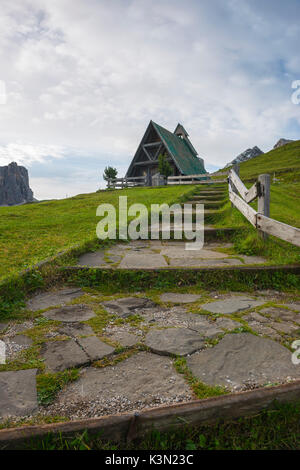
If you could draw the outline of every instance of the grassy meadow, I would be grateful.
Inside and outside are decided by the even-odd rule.
[[[194,186],[169,186],[156,188],[132,188],[120,191],[116,190],[103,190],[95,193],[79,195],[68,199],[56,200],[10,207],[0,207],[0,282],[6,278],[47,258],[54,255],[63,250],[67,250],[76,244],[83,244],[96,240],[96,226],[100,219],[96,215],[96,210],[99,204],[110,203],[118,210],[118,199],[120,195],[128,197],[128,205],[135,203],[143,203],[149,208],[151,204],[172,203],[185,198],[194,190]]]

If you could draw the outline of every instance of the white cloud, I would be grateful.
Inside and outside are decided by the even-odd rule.
[[[264,151],[270,148],[278,137],[296,138],[295,129],[288,126],[291,119],[300,124],[300,108],[290,102],[292,80],[299,79],[299,3],[295,0],[283,4],[276,0],[271,3],[256,0],[196,1],[163,0],[151,2],[147,0],[115,0],[109,3],[104,0],[14,0],[2,0],[0,23],[0,79],[6,82],[7,104],[0,106],[1,145],[0,152],[0,164],[14,159],[28,166],[54,158],[63,158],[66,162],[66,179],[74,155],[87,154],[99,165],[99,171],[112,162],[124,171],[130,161],[150,119],[154,120],[172,130],[180,120],[189,131],[192,142],[208,164],[221,166],[249,146],[259,145]]]

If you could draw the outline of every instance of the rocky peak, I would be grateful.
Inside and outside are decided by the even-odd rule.
[[[29,186],[28,172],[26,168],[22,166],[18,166],[16,162],[13,162],[6,166],[0,167],[0,206],[7,206],[21,204],[34,201],[33,193]]]
[[[285,145],[294,141],[292,140],[282,138],[280,139],[279,139],[277,143],[274,145],[273,149],[275,149]]]
[[[256,146],[252,147],[254,148],[250,148],[246,150],[240,154],[229,163],[226,166],[226,167],[239,163],[249,160],[255,157],[264,153]]]

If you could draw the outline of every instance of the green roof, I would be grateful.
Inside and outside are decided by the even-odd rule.
[[[185,140],[174,134],[152,121],[152,123],[173,159],[183,175],[206,174],[206,171],[202,162],[197,156],[196,152],[193,147]]]

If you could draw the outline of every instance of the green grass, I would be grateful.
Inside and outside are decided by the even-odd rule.
[[[232,421],[222,422],[212,425],[207,425],[196,427],[188,425],[183,428],[163,433],[154,430],[143,438],[130,443],[120,442],[106,442],[101,434],[92,436],[85,432],[70,436],[56,435],[50,434],[42,439],[33,439],[23,444],[21,448],[36,450],[131,450],[239,450],[300,450],[300,402],[291,404],[276,404],[271,408],[251,417],[245,417]]]
[[[194,186],[187,187],[170,186],[155,188],[133,188],[121,191],[102,191],[95,193],[79,195],[72,198],[11,207],[0,207],[0,280],[3,280],[38,262],[56,254],[61,251],[69,249],[76,244],[82,245],[96,240],[96,226],[100,219],[96,217],[96,210],[99,204],[109,203],[118,208],[118,196],[128,196],[128,205],[139,202],[145,204],[148,208],[152,204],[171,203],[186,197],[194,190]]]
[[[46,373],[37,375],[37,388],[38,400],[39,404],[45,405],[49,404],[53,401],[60,390],[64,388],[67,384],[77,380],[79,377],[79,369],[70,369],[62,372],[54,373]]]

